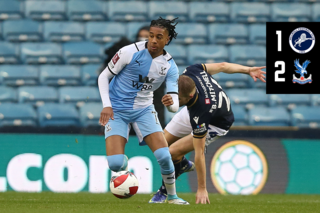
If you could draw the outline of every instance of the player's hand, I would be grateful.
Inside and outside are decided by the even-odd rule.
[[[165,95],[164,95],[161,101],[162,101],[162,102],[166,107],[174,104],[173,100],[172,99],[171,95],[167,94]]]
[[[99,123],[103,126],[105,126],[108,122],[110,118],[113,120],[114,120],[114,115],[113,111],[111,107],[107,107],[103,108],[103,109],[100,115]]]
[[[257,78],[261,80],[262,82],[266,82],[265,79],[266,78],[264,74],[266,74],[266,72],[261,70],[267,67],[265,66],[262,67],[250,67],[249,70],[249,74],[253,79],[256,83],[257,79]]]
[[[200,204],[206,204],[206,203],[210,204],[210,199],[209,201],[208,193],[206,189],[198,189],[196,195],[196,204],[202,203]]]

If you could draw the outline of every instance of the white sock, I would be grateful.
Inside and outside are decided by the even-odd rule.
[[[168,175],[166,175],[162,174],[162,178],[166,187],[166,188],[168,195],[176,195],[175,178],[175,172],[172,173]]]

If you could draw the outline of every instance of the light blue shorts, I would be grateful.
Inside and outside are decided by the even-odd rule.
[[[146,136],[156,132],[164,132],[161,126],[158,118],[157,113],[154,108],[154,104],[147,107],[140,109],[130,110],[118,111],[114,111],[114,120],[110,119],[105,128],[105,138],[114,135],[120,135],[128,140],[131,125],[135,131],[141,145],[146,145],[142,138],[146,137]]]

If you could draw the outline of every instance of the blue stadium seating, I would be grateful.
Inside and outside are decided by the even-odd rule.
[[[234,114],[235,122],[234,120],[233,126],[247,126],[248,124],[248,116],[246,112],[244,107],[243,106],[235,105],[236,106],[232,106],[232,110]]]
[[[165,50],[172,56],[174,60],[177,65],[187,64],[188,63],[187,54],[186,48],[182,45],[178,45],[170,44],[169,46],[165,46]]]
[[[19,1],[9,0],[11,1],[6,1],[2,0],[4,1],[0,1],[0,20],[16,19],[20,19],[24,17],[23,10],[23,3]]]
[[[188,56],[189,64],[202,63],[213,63],[218,62],[229,61],[228,51],[226,47],[222,45],[190,45],[188,48]]]
[[[210,43],[223,44],[243,44],[248,43],[248,31],[246,25],[242,24],[210,24],[208,30],[209,28],[209,37]]]
[[[19,57],[19,47],[18,45],[13,43],[5,42],[0,41],[0,64],[16,64],[20,62]]]
[[[32,107],[31,105],[25,104],[19,104],[5,103],[0,105],[0,127],[11,126],[29,126],[33,127],[37,126],[37,115],[35,111]]]
[[[0,77],[2,76],[4,84],[10,86],[34,85],[36,85],[39,83],[39,71],[37,66],[19,65],[2,65],[4,66],[0,66]]]
[[[264,24],[253,24],[249,26],[249,30],[250,42],[254,44],[261,45],[266,45],[266,25]]]
[[[52,64],[58,64],[62,62],[62,58],[61,57],[62,53],[62,49],[60,44],[54,43],[47,43],[43,42],[35,43],[31,43],[26,42],[28,43],[21,43],[21,58],[24,63],[31,64],[47,64],[45,63]]]
[[[17,97],[15,89],[14,89],[11,87],[0,86],[0,107],[2,103],[9,102],[15,102],[17,101]]]
[[[315,3],[314,5],[313,3],[312,10],[312,21],[316,22],[320,22],[320,3]]]
[[[3,35],[6,40],[15,42],[26,41],[41,41],[42,39],[42,33],[41,28],[42,28],[40,23],[32,20],[24,19],[20,19],[22,20],[8,20],[3,22]]]
[[[190,23],[179,23],[176,28],[176,31],[178,34],[177,38],[172,40],[174,43],[189,44],[206,44],[208,39],[207,36],[207,29],[204,24]]]
[[[37,20],[64,20],[67,18],[66,15],[66,6],[65,2],[61,1],[49,1],[41,0],[43,1],[35,0],[29,0],[25,1],[25,9],[26,17],[28,17]]]
[[[228,22],[229,20],[230,13],[229,9],[229,5],[227,3],[217,2],[193,2],[189,3],[189,17],[190,21],[201,22]]]
[[[295,126],[307,128],[319,128],[320,126],[320,113],[319,106],[312,106],[314,107],[306,106],[298,106],[291,111],[293,125]]]
[[[149,2],[149,19],[153,19],[151,20],[158,19],[160,15],[161,17],[166,19],[170,19],[170,20],[174,18],[179,17],[178,21],[180,22],[184,22],[188,20],[188,10],[187,6],[188,5],[183,2],[164,2],[156,1],[152,2],[153,1]]]
[[[102,108],[102,103],[88,103],[80,107],[80,117],[81,125],[84,127],[94,126],[96,127],[100,126],[99,122],[100,116],[101,111],[103,107]]]
[[[97,64],[90,64],[82,66],[81,67],[81,71],[82,81],[83,85],[90,86],[96,86],[97,84],[97,80],[100,72],[101,65]]]
[[[270,106],[280,105],[283,106],[288,107],[288,109],[292,109],[296,106],[303,105],[311,105],[311,96],[306,94],[273,94],[268,97],[270,97],[269,102],[270,100]]]
[[[234,45],[229,48],[230,56],[230,60],[232,63],[236,63],[249,66],[262,66],[266,65],[266,50],[265,46],[249,45]]]
[[[100,1],[76,0],[71,0],[67,2],[68,14],[69,19],[76,21],[102,21],[107,19],[106,15],[107,13],[107,3],[105,2]]]
[[[265,92],[264,90],[256,89],[229,89],[227,92],[227,94],[230,99],[232,105],[240,105],[244,106],[244,104],[247,108],[251,108],[253,106],[267,106],[268,104],[268,97]]]
[[[320,94],[315,94],[311,95],[311,102],[313,106],[320,106]]]
[[[95,42],[99,42],[103,43],[108,42],[116,42],[126,35],[126,26],[123,24],[116,22],[90,22],[86,24],[86,38]]]
[[[129,2],[114,1],[110,1],[108,5],[108,15],[110,20],[115,21],[146,21],[147,19],[147,4],[144,2],[139,1]]]
[[[79,41],[84,40],[85,36],[85,29],[83,24],[82,23],[74,22],[68,22],[64,21],[59,22],[51,21],[47,21],[45,22],[44,23],[44,37],[47,41],[60,42],[75,41]]]
[[[183,74],[183,71],[190,65],[179,65],[178,67],[179,73],[179,75]]]
[[[266,83],[261,81],[260,79],[257,79],[256,83],[251,76],[250,78],[249,76],[249,87],[255,88],[266,89]],[[261,69],[264,71],[266,71],[266,69]]]
[[[57,91],[54,87],[40,86],[23,86],[18,88],[18,99],[19,103],[30,103],[39,106],[43,105],[45,103],[53,103],[58,102],[58,95]]]
[[[80,69],[78,66],[66,65],[42,65],[40,69],[40,82],[42,85],[59,86],[74,86],[81,85],[81,74]]]
[[[269,4],[264,3],[260,3],[244,2],[246,3],[240,2],[233,2],[235,3],[231,3],[230,10],[231,8],[231,20],[235,22],[254,23],[258,22],[263,23],[264,23],[270,20],[270,14],[271,16]]]
[[[149,26],[150,24],[150,22],[131,22],[127,24],[127,37],[130,41],[135,42],[136,40],[136,36],[138,32],[141,27]]]
[[[306,22],[310,21],[311,17],[311,9],[310,5],[303,3],[274,3],[271,5],[272,17],[272,21],[283,22],[289,21],[290,22],[304,21]]]
[[[248,114],[249,116],[249,123],[250,125],[259,126],[290,126],[291,124],[290,114],[288,113],[284,107],[255,107],[249,110]]]
[[[76,64],[95,63],[102,63],[102,57],[103,53],[102,52],[102,47],[98,44],[93,42],[87,41],[83,41],[85,42],[68,42],[63,44],[63,53],[65,61],[69,64]]]
[[[220,85],[224,88],[247,88],[249,83],[249,76],[245,74],[233,74],[219,73],[214,75],[213,74],[213,78],[217,80]]]
[[[39,123],[40,127],[60,127],[75,126],[75,127],[79,126],[80,122],[79,116],[78,112],[74,106],[66,104],[59,104],[49,103],[38,107],[38,113]]]
[[[79,107],[86,103],[91,102],[101,102],[100,95],[97,87],[63,87],[59,89],[59,102],[62,103],[71,103],[75,104]]]

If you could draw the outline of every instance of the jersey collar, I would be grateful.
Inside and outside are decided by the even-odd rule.
[[[197,89],[192,99],[190,99],[190,101],[186,104],[188,108],[192,107],[196,102],[198,99],[198,94]]]

